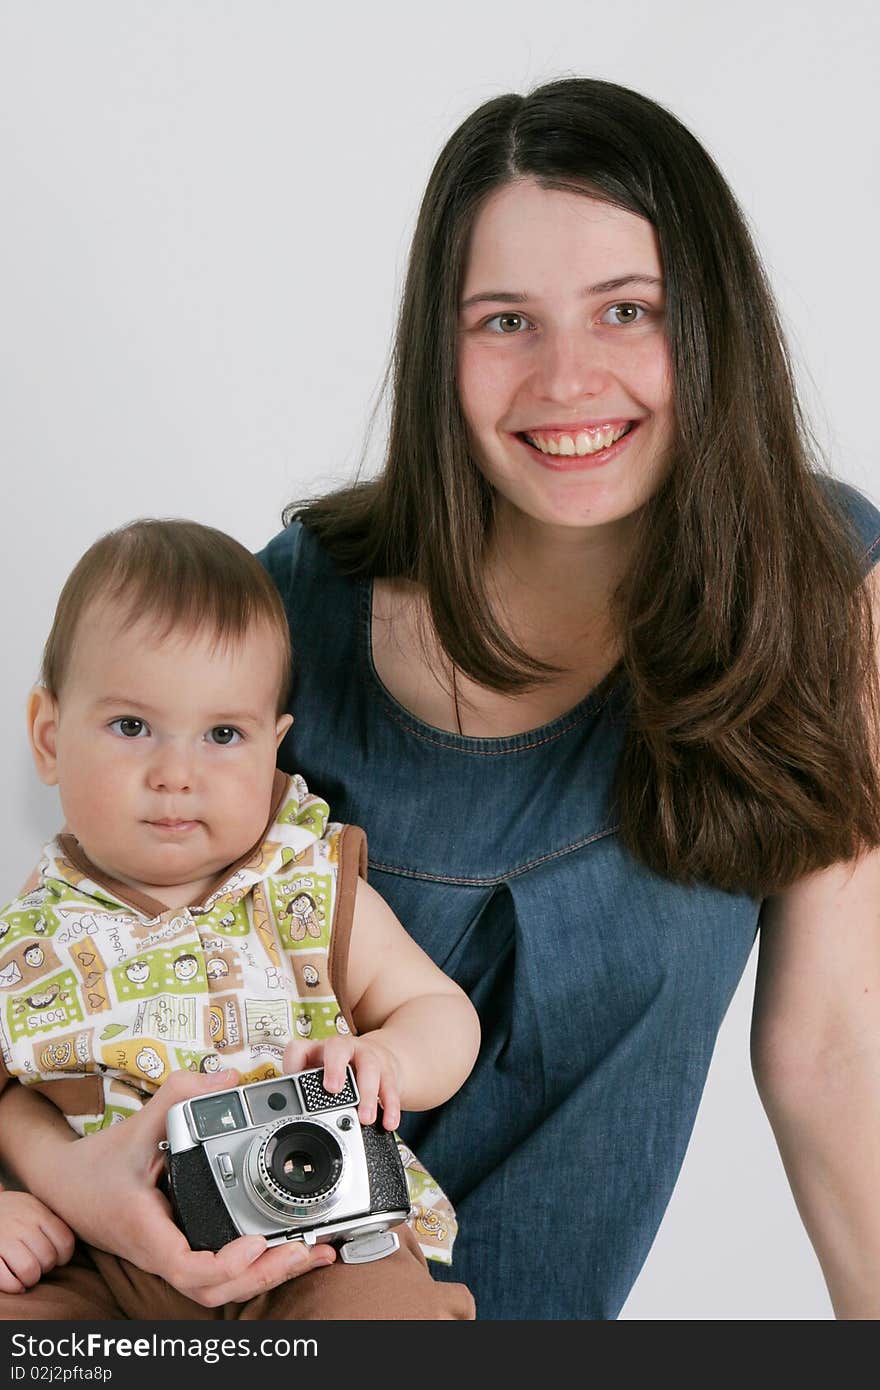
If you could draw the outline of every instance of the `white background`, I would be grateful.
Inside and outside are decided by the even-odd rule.
[[[672,108],[714,154],[748,212],[782,306],[814,424],[836,472],[880,500],[875,424],[880,306],[878,176],[880,9],[872,0],[743,0],[725,5],[686,0],[447,0],[435,6],[381,0],[316,7],[287,0],[1,0],[0,13],[0,451],[3,496],[3,717],[2,897],[12,896],[58,820],[54,794],[37,785],[25,747],[22,712],[60,586],[81,551],[102,532],[137,515],[187,515],[228,530],[255,549],[277,531],[282,504],[349,475],[362,454],[367,421],[382,380],[414,215],[433,159],[458,122],[483,100],[563,75],[586,74],[631,85]],[[698,1122],[672,1204],[623,1316],[641,1319],[824,1319],[832,1315],[818,1265],[799,1220],[748,1067],[748,1035],[754,956],[721,1032]],[[381,415],[368,457],[381,454]]]

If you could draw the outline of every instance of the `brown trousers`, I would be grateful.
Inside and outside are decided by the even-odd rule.
[[[333,1265],[311,1271],[245,1303],[232,1303],[208,1309],[187,1298],[158,1276],[142,1272],[126,1260],[80,1243],[70,1263],[52,1270],[36,1286],[20,1294],[0,1294],[0,1320],[50,1320],[81,1321],[130,1319],[135,1320],[430,1320],[473,1319],[474,1301],[465,1285],[434,1281],[411,1228],[397,1227],[401,1248],[395,1254],[367,1265],[346,1264],[338,1259]]]

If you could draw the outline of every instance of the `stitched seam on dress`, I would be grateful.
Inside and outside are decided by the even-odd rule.
[[[620,829],[617,824],[557,850],[547,853],[500,875],[480,878],[433,874],[384,863],[370,858],[368,862],[371,868],[410,878],[454,885],[467,886],[492,886],[502,884],[542,864],[553,861],[577,850],[616,833]]]
[[[589,720],[601,712],[610,697],[610,690],[600,703],[592,706],[572,721],[553,733],[529,742],[521,742],[512,747],[495,748],[471,747],[464,742],[449,742],[443,737],[435,737],[419,728],[414,728],[405,717],[401,716],[391,707],[387,711],[390,717],[402,727],[424,742],[450,750],[472,755],[493,757],[533,750],[551,743]],[[521,735],[500,736],[499,742],[520,738]],[[488,740],[478,737],[473,742],[480,743]],[[450,734],[449,737],[454,739],[458,736]]]
[[[304,531],[303,523],[299,522],[297,532],[291,542],[287,592],[288,622],[290,626],[290,615],[294,610],[294,587],[296,580],[303,547]]]

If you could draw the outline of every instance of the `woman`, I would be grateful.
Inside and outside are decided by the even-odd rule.
[[[452,1195],[462,1223],[452,1275],[473,1288],[481,1318],[616,1318],[649,1249],[681,1166],[719,1025],[762,925],[753,1033],[754,1074],[838,1317],[878,1317],[880,1232],[868,1176],[880,1156],[875,1003],[880,825],[871,608],[880,516],[859,494],[818,474],[811,462],[773,302],[736,202],[709,157],[673,116],[633,91],[594,80],[567,80],[486,103],[455,132],[435,166],[418,220],[394,357],[394,404],[386,466],[380,477],[296,509],[262,556],[284,596],[301,665],[283,766],[300,770],[343,818],[368,829],[372,880],[416,939],[469,993],[481,1015],[484,1045],[471,1081],[442,1111],[408,1118],[403,1131]]]

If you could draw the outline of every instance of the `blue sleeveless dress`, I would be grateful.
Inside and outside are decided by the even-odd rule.
[[[295,656],[294,724],[278,760],[329,801],[333,818],[366,828],[371,881],[427,953],[468,992],[480,1015],[483,1043],[475,1069],[461,1091],[438,1110],[406,1115],[400,1131],[453,1199],[461,1223],[452,1269],[435,1272],[471,1286],[481,1319],[616,1319],[653,1242],[685,1154],[720,1024],[754,945],[761,903],[747,896],[669,883],[633,860],[618,840],[610,792],[624,728],[624,678],[613,674],[567,714],[538,729],[504,738],[473,738],[438,730],[413,717],[383,688],[371,660],[371,582],[343,577],[312,534],[298,524],[277,535],[260,555],[286,602]],[[865,557],[866,572],[880,556],[880,512],[849,486],[837,484]]]

